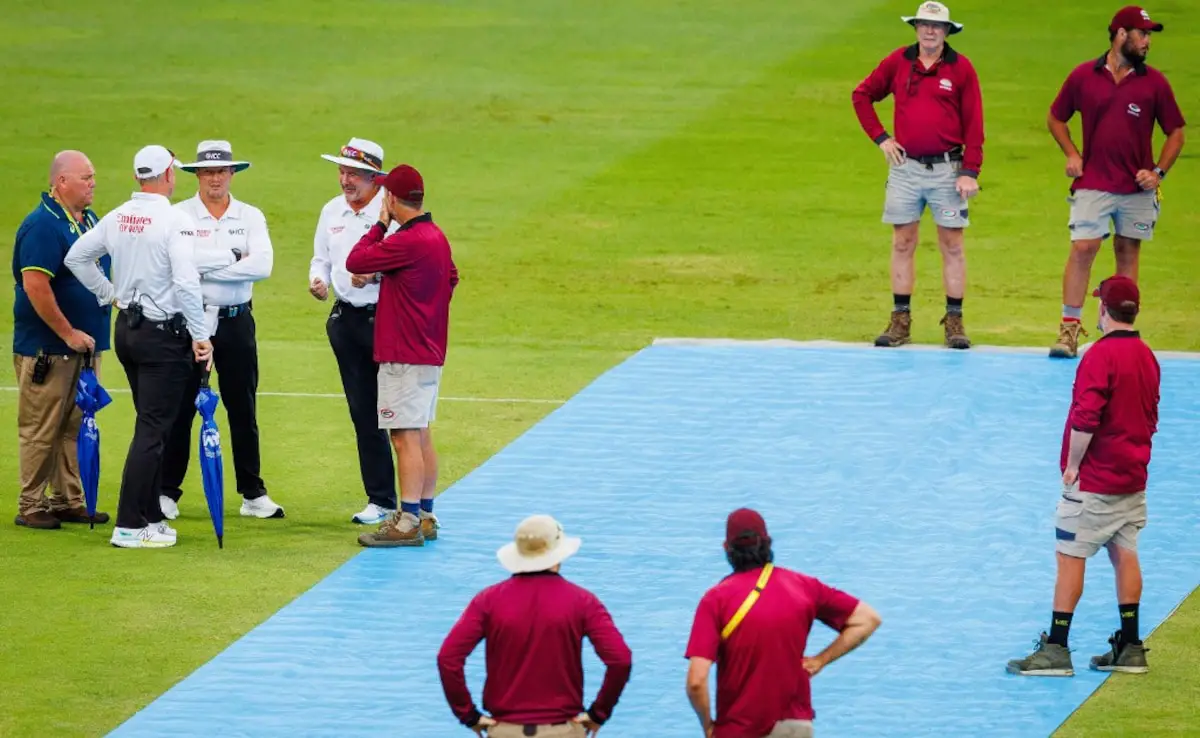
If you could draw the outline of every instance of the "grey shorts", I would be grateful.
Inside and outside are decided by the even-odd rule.
[[[1063,554],[1080,558],[1089,558],[1110,542],[1128,550],[1136,551],[1138,534],[1146,526],[1147,514],[1145,491],[1129,494],[1110,495],[1080,492],[1077,485],[1064,489],[1056,510],[1056,550]]]
[[[1160,205],[1156,191],[1150,191],[1128,194],[1116,194],[1094,190],[1078,190],[1066,200],[1070,203],[1069,228],[1072,240],[1105,240],[1111,235],[1110,220],[1117,235],[1141,241],[1150,241],[1153,237],[1154,228],[1160,212]]]
[[[901,225],[920,221],[926,206],[931,211],[935,224],[951,228],[966,228],[969,224],[967,201],[957,192],[956,185],[960,162],[942,162],[927,166],[911,160],[906,160],[902,165],[889,167],[883,218],[884,223]]]
[[[377,409],[379,427],[386,430],[427,428],[435,419],[442,366],[384,363],[379,366],[377,378],[378,390],[378,402]]]

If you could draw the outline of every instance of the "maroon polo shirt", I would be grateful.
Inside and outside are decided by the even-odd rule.
[[[919,47],[915,44],[894,50],[853,90],[852,99],[857,117],[865,133],[878,145],[889,136],[873,107],[891,94],[895,98],[893,126],[896,140],[911,157],[939,155],[958,147],[963,147],[962,173],[978,177],[983,161],[984,124],[981,92],[977,74],[969,60],[946,44],[941,58],[926,70],[918,59]]]
[[[450,301],[459,280],[449,242],[439,227],[433,223],[431,214],[426,213],[405,223],[390,236],[378,221],[360,240],[347,256],[346,267],[353,274],[383,273],[374,326],[374,358],[375,362],[443,366],[446,355]]]
[[[1049,110],[1055,119],[1067,123],[1077,111],[1081,115],[1083,140],[1083,174],[1073,182],[1072,192],[1082,189],[1095,190],[1117,194],[1133,194],[1142,191],[1136,180],[1138,170],[1152,170],[1156,164],[1152,148],[1152,140],[1156,121],[1167,135],[1184,126],[1185,122],[1169,82],[1161,72],[1147,65],[1138,65],[1117,84],[1107,66],[1106,54],[1096,60],[1081,64],[1068,75]]]
[[[1084,354],[1077,368],[1071,405],[1064,431],[1059,467],[1065,472],[1072,429],[1094,434],[1079,469],[1079,489],[1083,492],[1106,494],[1126,494],[1146,490],[1153,435],[1157,430],[1160,389],[1160,367],[1154,354],[1136,331],[1114,331],[1097,340]]]
[[[815,714],[811,704],[810,676],[803,666],[807,642],[813,623],[818,620],[840,632],[860,601],[809,576],[777,566],[754,606],[728,640],[721,641],[721,632],[756,585],[761,569],[731,574],[706,592],[697,607],[685,658],[700,657],[717,663],[717,695],[713,738],[744,738],[768,735],[779,720],[812,720]]]
[[[594,721],[601,724],[608,720],[631,674],[632,654],[603,604],[594,594],[553,572],[515,575],[482,591],[471,601],[446,638],[436,659],[443,689],[454,715],[467,727],[475,725],[481,714],[474,704],[464,676],[464,662],[480,641],[485,639],[487,673],[483,691],[483,709],[496,720],[505,723],[551,725],[566,722],[583,712],[583,687],[582,640],[586,637],[607,669],[597,697],[587,711]]]

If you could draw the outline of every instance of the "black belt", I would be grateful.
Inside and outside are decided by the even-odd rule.
[[[527,724],[522,725],[522,733],[526,736],[536,736],[541,727],[552,727],[570,724],[567,722],[560,723],[548,724],[543,725]]]
[[[135,330],[144,327],[170,332],[172,332],[170,328],[170,321],[157,321],[147,318],[143,315],[140,320],[135,319],[128,309],[119,309],[119,313],[124,316],[131,329]]]
[[[348,302],[340,300],[335,300],[334,305],[335,309],[370,313],[372,314],[376,312],[376,304],[372,303],[364,306],[356,306]]]
[[[223,306],[218,309],[218,319],[232,318],[246,312],[250,312],[252,306],[252,302],[247,302],[238,305],[230,306]]]
[[[960,146],[943,153],[935,155],[917,156],[912,156],[906,157],[910,160],[928,167],[938,163],[943,163],[959,161],[963,161],[963,150]]]

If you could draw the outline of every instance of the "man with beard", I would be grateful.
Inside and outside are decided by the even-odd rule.
[[[1098,59],[1081,64],[1070,73],[1049,110],[1047,126],[1067,159],[1065,174],[1072,179],[1069,226],[1073,243],[1064,269],[1062,315],[1058,338],[1050,350],[1050,357],[1075,358],[1078,352],[1082,307],[1087,291],[1091,268],[1103,240],[1112,234],[1117,273],[1137,282],[1140,242],[1151,240],[1160,209],[1159,186],[1182,150],[1185,123],[1168,80],[1161,72],[1145,64],[1152,32],[1161,32],[1164,25],[1152,21],[1147,10],[1130,5],[1117,12],[1109,26],[1111,48]],[[1068,123],[1076,112],[1081,114],[1084,151],[1082,156],[1071,139]],[[1157,163],[1153,159],[1152,144],[1155,121],[1167,136]]]
[[[370,140],[352,137],[337,155],[321,154],[322,158],[338,165],[340,194],[328,201],[321,211],[314,237],[314,251],[309,274],[309,292],[317,300],[326,301],[332,292],[333,305],[326,324],[328,339],[336,359],[355,432],[361,478],[367,499],[367,507],[352,516],[351,521],[363,525],[379,524],[394,515],[398,507],[395,470],[389,433],[378,426],[378,365],[374,359],[374,322],[380,287],[380,274],[352,274],[346,267],[346,260],[352,248],[377,221],[385,193],[374,177],[388,173],[382,169],[384,152],[381,146]]]

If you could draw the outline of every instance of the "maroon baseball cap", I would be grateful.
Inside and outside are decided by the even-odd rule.
[[[399,199],[403,201],[419,205],[423,202],[424,192],[423,179],[416,169],[406,164],[402,164],[393,168],[385,175],[375,175],[375,181]]]
[[[1146,31],[1163,32],[1163,24],[1152,21],[1148,11],[1138,6],[1126,6],[1117,12],[1110,23],[1109,30],[1114,31],[1131,28]]]
[[[756,545],[764,541],[770,541],[765,521],[759,513],[749,508],[739,508],[731,513],[727,518],[726,533],[726,545],[739,547]]]
[[[1093,297],[1099,297],[1106,307],[1113,309],[1121,309],[1124,303],[1133,303],[1136,308],[1140,307],[1140,292],[1135,282],[1126,276],[1116,275],[1102,281],[1093,293]]]

